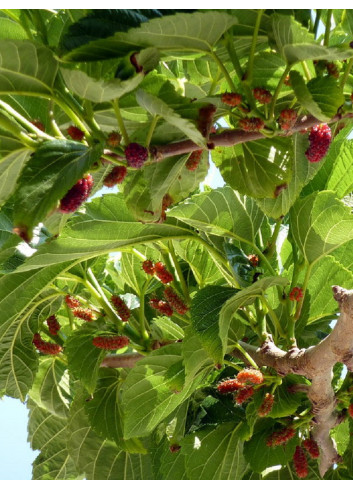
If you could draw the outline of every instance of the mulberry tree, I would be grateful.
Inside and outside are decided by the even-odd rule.
[[[353,166],[351,133],[353,129],[353,10],[86,10],[2,9],[0,19],[0,393],[24,401],[29,409],[28,435],[32,448],[41,451],[33,464],[33,479],[231,479],[353,479],[353,289]],[[218,171],[225,184],[217,188],[212,177]]]

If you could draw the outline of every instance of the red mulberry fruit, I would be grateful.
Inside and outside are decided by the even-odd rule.
[[[55,315],[53,315],[47,318],[49,319],[46,320],[49,330],[50,334],[54,335],[58,335],[57,334],[60,329],[60,325]]]
[[[350,404],[349,408],[348,406],[348,413],[351,418],[353,418],[353,404]]]
[[[93,179],[91,175],[86,176],[88,177],[83,178],[76,183],[67,193],[61,200],[59,209],[61,213],[70,213],[76,211],[89,196],[93,186]]]
[[[154,266],[155,273],[157,277],[158,277],[163,284],[167,284],[173,281],[174,279],[173,275],[167,270],[162,262],[157,262]]]
[[[148,152],[147,148],[146,148],[141,145],[137,143],[131,143],[126,147],[125,152],[125,156],[127,161],[129,165],[130,166],[134,168],[141,168],[147,160],[148,158]]]
[[[45,131],[45,127],[43,123],[39,120],[37,119],[30,122],[32,123],[32,124],[40,130],[43,131]]]
[[[201,161],[203,150],[197,150],[193,152],[192,152],[189,157],[186,163],[186,168],[190,171],[195,171],[198,167]]]
[[[158,303],[158,308],[157,308],[159,312],[169,317],[173,315],[173,310],[169,303],[161,300]]]
[[[319,457],[320,455],[319,448],[316,442],[312,439],[307,439],[303,441],[303,445],[304,447],[307,451],[312,459],[320,458]]]
[[[142,268],[146,274],[153,276],[155,274],[155,270],[153,262],[150,260],[145,260],[142,264]]]
[[[289,299],[292,301],[300,301],[303,297],[303,292],[302,288],[298,287],[294,287],[291,291],[289,295]]]
[[[71,138],[76,141],[82,141],[84,137],[85,134],[84,133],[82,130],[75,126],[70,126],[67,130],[68,133]]]
[[[280,112],[279,120],[279,124],[282,130],[288,131],[292,129],[296,122],[298,117],[296,110],[288,108],[289,109],[285,109]]]
[[[249,118],[241,119],[239,120],[239,124],[242,129],[247,132],[257,132],[264,128],[264,122],[261,118],[251,117],[253,118]]]
[[[110,188],[117,184],[118,184],[122,183],[126,176],[127,172],[127,168],[124,166],[115,166],[111,171],[105,178],[103,183],[106,187]]]
[[[223,93],[221,99],[223,103],[232,107],[234,107],[240,105],[242,102],[242,95],[237,93]]]
[[[87,322],[93,321],[95,319],[93,311],[91,309],[79,307],[74,307],[76,308],[73,308],[72,312],[74,316]]]
[[[258,256],[254,254],[250,254],[249,256],[248,254],[248,258],[250,263],[253,267],[257,267],[259,263],[259,258]]]
[[[237,379],[227,379],[218,384],[217,389],[218,392],[222,394],[226,394],[237,391],[238,390],[245,387],[244,384],[240,383]]]
[[[263,383],[264,379],[263,375],[259,370],[251,369],[244,369],[237,374],[237,380],[242,383],[251,382],[249,383],[255,384],[259,384]]]
[[[307,477],[308,473],[308,463],[303,449],[299,446],[297,446],[293,457],[293,463],[295,471],[298,477],[299,478],[303,478]]]
[[[270,103],[272,99],[272,95],[271,94],[268,90],[261,88],[258,87],[253,89],[254,98],[260,102],[262,104],[266,104]]]
[[[42,353],[46,354],[55,355],[59,354],[62,350],[61,346],[57,344],[44,341],[41,337],[39,333],[36,333],[33,338],[32,342],[36,348],[38,350]]]
[[[174,445],[170,445],[169,449],[171,453],[175,453],[180,451],[181,447],[181,446],[177,444],[172,444]]]
[[[254,393],[254,388],[251,386],[246,386],[242,388],[235,394],[234,399],[235,403],[236,401],[236,404],[242,404],[251,397]]]
[[[107,139],[107,145],[109,145],[111,147],[115,148],[119,146],[121,141],[121,136],[118,132],[114,131],[110,132]]]
[[[305,153],[306,156],[310,163],[314,163],[318,162],[325,156],[328,151],[331,141],[331,131],[330,127],[326,124],[320,124],[311,128],[309,139],[309,147]]]
[[[326,68],[329,75],[335,78],[339,78],[340,72],[339,74],[339,70],[336,64],[332,62],[326,64]]]
[[[65,297],[65,301],[69,308],[70,307],[71,309],[75,308],[79,308],[81,305],[80,301],[77,299],[69,295],[66,295]]]
[[[258,414],[260,417],[264,417],[268,415],[271,411],[274,403],[274,398],[273,394],[269,393],[266,393],[263,401],[258,410]]]
[[[130,316],[130,310],[123,300],[118,296],[114,295],[111,298],[111,302],[112,302],[121,320],[124,322],[128,321],[128,320]]]
[[[295,436],[296,432],[294,428],[292,427],[286,427],[281,430],[272,433],[268,438],[266,444],[269,447],[278,446],[286,444],[289,440]]]
[[[171,287],[167,287],[164,291],[164,295],[166,298],[171,307],[177,312],[182,315],[184,315],[188,310],[188,308],[181,298],[177,295]]]
[[[94,346],[101,349],[108,350],[117,350],[122,348],[128,345],[129,343],[129,338],[125,336],[100,336],[93,338],[92,342]]]

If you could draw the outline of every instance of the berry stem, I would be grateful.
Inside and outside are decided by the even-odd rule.
[[[38,143],[30,138],[24,131],[22,131],[18,124],[8,118],[0,112],[0,126],[4,129],[9,132],[23,143],[27,147],[35,149]]]
[[[269,111],[269,117],[268,121],[270,122],[274,119],[275,115],[274,110],[275,112],[275,107],[276,103],[284,82],[291,68],[291,65],[287,65],[278,83],[275,91],[270,104]]]
[[[276,222],[273,233],[267,246],[264,252],[267,258],[272,258],[276,250],[276,245],[279,233],[281,229],[282,219],[283,218],[279,218]]]
[[[49,116],[50,123],[52,130],[52,131],[57,138],[61,139],[65,139],[65,137],[60,130],[60,129],[57,124],[54,115],[54,104],[53,100],[50,101]]]
[[[124,142],[127,146],[130,142],[129,137],[127,132],[125,126],[120,110],[119,103],[118,99],[114,99],[112,103],[113,108],[115,113],[119,129],[123,137]]]
[[[148,133],[146,137],[145,146],[148,148],[151,142],[152,137],[158,121],[160,116],[156,115],[152,118],[150,125]]]
[[[313,27],[315,39],[317,39],[318,35],[318,31],[320,23],[321,13],[322,13],[322,9],[316,9],[316,15],[315,19],[314,28]]]
[[[343,91],[348,78],[353,66],[353,58],[351,58],[348,62],[341,80],[340,82],[340,86],[342,90]]]
[[[227,70],[224,65],[220,59],[214,51],[213,50],[210,54],[213,58],[217,64],[219,68],[223,74],[226,80],[231,91],[232,92],[236,92],[236,88]]]
[[[268,311],[268,313],[274,326],[276,330],[282,338],[286,338],[286,335],[275,312],[271,307],[265,296],[262,296],[261,300],[262,302],[266,307]]]
[[[303,68],[307,81],[310,81],[311,79],[311,74],[310,72],[307,64],[306,61],[302,61],[301,64]]]
[[[68,116],[71,120],[78,128],[84,132],[86,140],[91,143],[91,137],[84,124],[82,121],[66,102],[62,97],[62,96],[58,94],[59,95],[52,95],[51,98]]]
[[[185,281],[180,265],[176,255],[172,241],[169,241],[168,246],[169,251],[171,258],[172,263],[174,268],[176,272],[177,278],[183,292],[184,297],[189,304],[191,301],[189,293],[188,287]]]
[[[252,41],[250,53],[248,63],[246,75],[246,80],[244,81],[250,85],[251,85],[253,74],[253,67],[257,41],[262,16],[265,10],[261,9],[260,9],[257,14],[257,18],[255,23]]]
[[[243,367],[234,363],[234,362],[224,359],[222,360],[223,364],[227,365],[233,368],[239,372],[243,370]]]
[[[327,12],[326,23],[324,39],[324,46],[329,46],[330,35],[331,27],[331,19],[333,10],[332,9],[328,9]]]
[[[234,344],[234,347],[239,350],[250,365],[256,369],[258,369],[258,367],[254,360],[253,359],[238,342]]]
[[[141,290],[139,297],[140,304],[139,313],[139,319],[140,333],[143,341],[146,347],[149,341],[149,334],[146,328],[145,309],[145,294],[148,287],[152,278],[153,277],[148,277]]]

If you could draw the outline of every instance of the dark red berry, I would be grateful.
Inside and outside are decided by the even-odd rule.
[[[108,350],[117,350],[122,348],[128,345],[129,343],[129,338],[125,336],[98,336],[94,338],[93,338],[92,342],[94,346],[101,349]]]
[[[54,335],[58,335],[57,334],[60,329],[60,325],[55,315],[51,315],[53,316],[48,317],[46,321],[49,329],[50,334]]]
[[[150,260],[145,260],[142,264],[142,269],[146,272],[144,273],[151,275],[152,277],[155,273],[155,270],[153,262]]]
[[[302,288],[298,287],[294,287],[291,291],[289,295],[289,299],[292,301],[300,301],[303,297],[303,292]]]
[[[267,90],[266,89],[257,87],[253,89],[254,98],[260,102],[262,104],[267,104],[271,102],[272,98],[272,97],[271,93]]]
[[[309,139],[309,147],[305,153],[306,157],[311,163],[315,163],[320,161],[326,154],[329,148],[332,139],[331,135],[331,131],[330,127],[326,124],[320,124],[311,128]]]
[[[297,120],[298,116],[296,110],[288,108],[289,109],[285,109],[280,112],[279,120],[279,124],[282,130],[287,130],[285,131],[291,130],[294,126]]]
[[[188,308],[181,298],[177,295],[171,287],[167,287],[164,291],[164,295],[171,307],[177,312],[182,315],[184,315],[188,310]]]
[[[105,186],[110,188],[117,184],[118,184],[122,183],[126,176],[127,172],[127,168],[124,166],[115,166],[111,171],[105,178],[103,183],[104,185]]]
[[[237,374],[237,380],[242,383],[244,383],[249,382],[253,384],[259,384],[263,383],[264,379],[263,375],[259,370],[248,368],[250,369],[245,369],[241,371]]]
[[[294,428],[292,427],[286,427],[278,431],[274,432],[269,436],[267,440],[266,445],[270,447],[282,445],[286,444],[289,440],[295,436],[296,432]]]
[[[40,130],[43,131],[45,131],[45,127],[43,123],[40,120],[36,119],[30,122],[32,123],[32,124]]]
[[[253,267],[257,267],[259,263],[259,258],[258,256],[254,254],[250,254],[249,256],[248,254],[248,258],[250,263]]]
[[[111,298],[111,302],[112,302],[121,320],[124,322],[128,321],[128,320],[130,316],[130,310],[123,300],[119,296],[113,295]]]
[[[326,63],[326,68],[329,75],[334,77],[335,78],[339,78],[340,72],[339,74],[339,70],[336,64],[332,62],[328,63]]]
[[[353,418],[353,404],[350,404],[349,408],[348,406],[348,413],[351,418]]]
[[[223,93],[221,97],[221,99],[223,103],[232,107],[234,107],[240,105],[242,101],[242,95],[237,93]]]
[[[130,166],[134,168],[141,168],[147,160],[148,158],[148,152],[147,148],[146,148],[141,145],[137,143],[131,143],[126,147],[125,152],[125,156],[127,161],[129,165]]]
[[[69,127],[67,130],[68,133],[71,138],[76,141],[82,141],[84,137],[85,134],[84,133],[82,130],[75,126],[69,126]]]
[[[167,316],[172,316],[173,314],[173,310],[171,306],[170,306],[168,302],[160,300],[156,298],[152,298],[149,302],[150,306],[154,309]]]
[[[61,346],[57,344],[44,341],[41,337],[39,333],[35,333],[32,342],[36,348],[38,350],[42,353],[46,354],[55,355],[59,354],[62,350]]]
[[[271,411],[274,403],[274,398],[273,394],[269,393],[266,393],[263,401],[258,410],[258,414],[260,417],[264,417],[268,415]]]
[[[287,86],[291,86],[290,79],[289,75],[287,75],[284,81],[284,84]]]
[[[90,309],[88,308],[76,307],[72,309],[72,312],[74,316],[87,322],[93,321],[95,318],[93,311]]]
[[[242,404],[250,398],[254,393],[254,388],[251,386],[246,386],[242,388],[235,394],[234,399],[235,403],[236,401],[236,404]]]
[[[222,394],[226,394],[234,392],[240,389],[245,387],[243,383],[240,382],[236,379],[228,379],[219,383],[217,387],[217,391]]]
[[[169,449],[171,453],[175,453],[180,451],[181,447],[181,446],[177,444],[172,444],[174,445],[170,445]]]
[[[255,117],[251,117],[253,118],[247,118],[241,119],[239,120],[239,124],[242,129],[247,132],[257,132],[264,128],[264,122],[262,119]]]
[[[303,441],[303,445],[304,447],[308,452],[311,458],[314,459],[319,458],[320,454],[319,448],[317,444],[314,440],[310,438]]]
[[[195,171],[198,167],[201,161],[203,150],[197,150],[193,152],[192,152],[189,157],[186,163],[186,168],[190,171]]]
[[[89,196],[92,189],[94,183],[91,175],[88,176],[79,180],[67,193],[61,200],[59,210],[62,213],[70,213],[75,211],[86,201]]]
[[[295,471],[298,477],[299,478],[303,478],[307,477],[308,473],[308,463],[303,449],[299,446],[297,446],[293,457],[293,463]]]
[[[71,309],[80,307],[81,305],[80,301],[77,299],[69,295],[66,295],[65,297],[65,301],[66,303]]]
[[[114,131],[110,133],[109,134],[107,140],[107,145],[114,148],[119,146],[121,141],[121,136],[118,132]]]
[[[162,283],[165,284],[172,282],[174,279],[173,275],[166,269],[164,264],[161,262],[157,262],[154,266],[155,273]]]

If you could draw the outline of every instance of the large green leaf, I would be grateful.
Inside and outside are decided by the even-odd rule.
[[[185,329],[185,337],[182,343],[182,352],[185,368],[185,384],[188,385],[197,377],[201,379],[200,381],[204,380],[210,372],[214,369],[215,363],[208,353],[203,347],[199,337],[194,331],[191,325]]]
[[[154,318],[152,323],[150,326],[153,337],[160,341],[170,340],[175,341],[184,339],[184,331],[179,325],[175,323],[168,317],[162,316],[164,317],[160,317]]]
[[[23,166],[28,158],[31,152],[29,149],[21,149],[9,153],[0,160],[0,205],[4,203],[13,192],[15,188],[17,180],[22,170]]]
[[[52,210],[58,205],[58,200],[64,196],[91,167],[101,154],[101,146],[90,148],[80,143],[60,140],[44,142],[26,165],[18,181],[18,188],[15,194],[14,224],[30,238],[33,226],[42,220]]]
[[[165,437],[161,444],[157,448],[154,453],[153,461],[154,463],[154,473],[155,479],[160,480],[187,480],[188,478],[186,474],[185,463],[185,456],[180,451],[172,453],[170,450],[170,444]]]
[[[237,18],[222,12],[213,11],[203,13],[197,12],[190,14],[179,14],[152,20],[126,33],[117,33],[113,36],[106,39],[91,42],[68,53],[64,58],[74,61],[84,61],[114,58],[140,48],[150,46],[158,48],[163,52],[171,52],[184,50],[194,52],[210,52],[222,35],[233,25],[237,23]]]
[[[34,95],[49,96],[52,92],[53,85],[56,77],[58,67],[58,63],[54,56],[53,52],[44,46],[37,45],[30,41],[0,40],[0,93],[17,93],[29,95]]]
[[[238,424],[232,423],[220,424],[217,428],[213,426],[204,428],[186,436],[182,443],[182,452],[185,456],[186,472],[189,479],[194,480],[240,480],[243,476],[248,468],[248,464],[243,455],[243,443],[240,438],[239,431],[242,423]]]
[[[241,241],[249,242],[253,242],[263,219],[263,214],[258,208],[254,201],[246,197],[242,197],[227,186],[197,195],[175,207],[168,214],[196,228],[211,234],[223,236],[233,237]]]
[[[151,463],[149,455],[130,454],[116,447],[115,443],[104,439],[98,436],[92,429],[85,411],[85,395],[79,394],[71,406],[70,417],[68,427],[68,439],[67,444],[69,453],[74,461],[79,473],[84,473],[87,480],[143,480],[151,478]]]
[[[290,81],[296,96],[303,107],[310,113],[321,121],[328,121],[336,114],[339,107],[344,103],[344,99],[336,80],[332,77],[319,77],[311,79],[306,85],[301,74],[294,70],[290,72]]]
[[[331,174],[330,175],[326,187],[328,190],[332,190],[336,192],[338,198],[342,198],[352,192],[353,188],[353,164],[351,155],[353,150],[353,141],[344,141],[340,148],[340,151],[334,163]]]
[[[270,198],[274,199],[280,193],[279,189],[285,188],[291,180],[293,151],[291,138],[277,138],[275,139],[265,139],[241,144],[241,151],[238,147],[222,148],[216,148],[212,153],[216,164],[219,168],[224,179],[233,189],[237,190],[241,193],[256,198]]]
[[[202,345],[216,363],[221,363],[225,354],[227,343],[227,332],[220,328],[219,323],[219,315],[224,303],[236,292],[234,288],[209,285],[199,291],[194,297],[192,302],[191,311],[192,326],[194,331],[200,339]]]
[[[67,418],[69,411],[70,394],[69,377],[67,367],[64,361],[57,357],[53,357],[49,356],[48,358],[41,358],[38,371],[31,389],[29,395],[36,403],[40,407],[61,418]]]
[[[334,192],[330,191],[315,192],[303,199],[298,200],[292,209],[290,214],[291,230],[293,237],[308,263],[313,263],[325,255],[330,253],[340,246],[353,238],[353,218],[349,208],[345,206],[342,202],[338,200]]]

